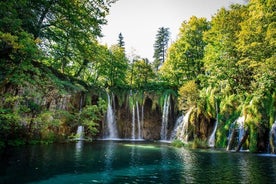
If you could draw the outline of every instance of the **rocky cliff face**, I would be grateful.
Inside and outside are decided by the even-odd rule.
[[[147,140],[160,140],[160,135],[162,123],[162,109],[159,104],[154,104],[154,97],[150,95],[145,95],[142,101],[135,101],[131,104],[129,101],[132,96],[127,96],[124,101],[120,106],[117,99],[115,102],[115,115],[118,131],[118,138],[128,139],[132,139],[134,136],[136,140],[140,138]],[[175,117],[174,110],[171,110],[169,114],[169,120],[167,129],[170,133],[174,124]],[[106,124],[105,119],[103,119],[103,123],[101,127],[101,132],[100,137],[103,136],[105,130]],[[138,136],[140,131],[140,137]],[[140,125],[140,129],[138,128]],[[133,129],[134,126],[134,131]]]

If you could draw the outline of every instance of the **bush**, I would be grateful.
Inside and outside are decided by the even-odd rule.
[[[180,140],[175,140],[171,142],[171,145],[178,148],[184,147],[186,145]]]
[[[196,137],[191,145],[191,148],[194,149],[200,148],[205,149],[209,148],[208,147],[207,141],[206,140],[202,140],[197,138]]]

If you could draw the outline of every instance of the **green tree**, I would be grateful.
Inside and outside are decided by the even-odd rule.
[[[1,9],[0,14],[0,32],[1,44],[0,53],[3,53],[2,57],[11,61],[15,62],[15,58],[21,58],[21,61],[32,60],[38,51],[34,46],[39,47],[40,51],[40,57],[44,55],[43,62],[52,66],[64,73],[73,76],[79,77],[88,62],[93,62],[94,47],[97,43],[96,39],[101,35],[101,25],[106,23],[105,17],[108,12],[109,5],[113,2],[109,0],[83,1],[74,1],[74,2],[63,0],[58,1],[54,0],[44,0],[30,1],[20,0],[18,1],[12,0],[7,2],[0,2]],[[27,57],[17,54],[18,51],[28,53],[32,57]],[[41,62],[43,60],[35,58]],[[16,66],[20,66],[17,62]]]
[[[140,58],[136,60],[132,63],[131,70],[129,70],[127,80],[128,78],[128,83],[130,84],[132,88],[141,89],[145,89],[150,82],[152,82],[155,76],[152,68],[148,60],[149,59],[142,59]]]
[[[124,49],[118,46],[119,45],[114,45],[109,48],[109,49],[105,47],[101,47],[99,55],[99,60],[95,64],[93,68],[93,73],[95,77],[94,80],[92,77],[92,80],[102,86],[110,88],[122,87],[126,84],[125,80],[128,63],[128,61],[125,55]]]
[[[125,45],[124,38],[122,34],[123,33],[119,33],[118,39],[118,43],[119,47],[123,48],[125,51]]]
[[[162,27],[158,29],[155,40],[154,47],[154,66],[156,71],[158,70],[160,66],[164,63],[166,55],[167,47],[168,47],[168,43],[170,36],[169,28],[166,28]]]
[[[252,78],[251,82],[254,91],[264,92],[267,91],[270,93],[275,89],[275,85],[276,76],[275,71],[276,61],[275,57],[276,43],[276,15],[275,11],[276,7],[276,2],[272,0],[263,1],[261,0],[250,0],[248,7],[248,11],[246,15],[245,13],[246,18],[241,24],[241,31],[238,36],[238,46],[239,52],[241,59],[239,62],[239,67],[245,67],[251,72],[248,72],[251,78]]]
[[[212,19],[211,22],[211,29],[204,33],[204,41],[208,43],[205,49],[204,62],[204,67],[206,70],[208,80],[204,85],[211,86],[218,88],[223,88],[225,92],[227,87],[228,92],[233,93],[237,93],[241,91],[241,90],[245,90],[248,86],[246,73],[244,67],[238,67],[239,58],[237,44],[237,36],[241,29],[240,24],[243,20],[243,12],[246,12],[246,7],[239,5],[232,5],[231,9],[227,10],[224,8],[220,9]]]
[[[163,66],[161,67],[160,72],[163,77],[173,85],[179,87],[186,81],[196,79],[199,75],[204,73],[203,62],[204,50],[206,43],[203,39],[203,33],[209,29],[209,24],[206,18],[198,18],[193,15],[188,22],[184,21],[180,29],[179,38],[172,44],[168,50],[167,58]]]

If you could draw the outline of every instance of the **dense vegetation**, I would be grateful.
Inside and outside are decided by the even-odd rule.
[[[164,46],[168,43],[161,42],[159,46],[155,43],[156,53],[156,58],[162,58],[160,62],[151,63],[145,58],[135,57],[130,61],[125,54],[123,37],[120,33],[118,43],[110,47],[99,44],[98,39],[101,35],[101,26],[106,23],[105,18],[113,1],[109,0],[80,1],[30,0],[11,0],[0,2],[0,83],[1,87],[0,118],[0,146],[40,142],[50,142],[67,138],[68,130],[81,122],[89,128],[89,134],[94,135],[97,131],[98,122],[106,111],[105,90],[110,90],[120,95],[130,90],[134,92],[153,91],[159,93],[169,92],[178,94],[178,110],[184,113],[191,108],[195,109],[191,117],[195,122],[199,116],[209,120],[218,117],[219,121],[216,144],[220,147],[227,147],[227,134],[231,123],[240,116],[245,116],[245,123],[249,130],[249,138],[246,144],[251,151],[264,151],[268,143],[268,132],[275,119],[276,109],[276,15],[276,3],[272,0],[250,0],[247,5],[232,5],[229,9],[221,8],[208,22],[205,18],[191,17],[189,21],[184,21],[180,29],[178,39],[168,48],[166,58],[163,54]],[[71,107],[63,107],[67,102],[62,101],[68,97],[80,94],[91,94],[82,96],[86,99],[86,104],[80,104],[70,101]],[[168,35],[168,29],[164,28],[166,40]],[[96,94],[97,98],[92,97]]]

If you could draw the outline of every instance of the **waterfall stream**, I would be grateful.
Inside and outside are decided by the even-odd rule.
[[[178,117],[175,123],[174,128],[171,134],[170,140],[174,140],[175,139],[177,135],[177,131],[180,125],[183,121],[184,115],[180,115],[182,116]]]
[[[132,111],[132,137],[130,138],[135,139],[135,107],[133,104]]]
[[[271,149],[271,153],[275,154],[276,152],[276,121],[275,121],[271,128],[270,133],[269,137],[270,136]]]
[[[110,95],[108,93],[108,100],[107,117],[107,122],[108,134],[106,138],[110,139],[114,138],[118,138],[117,126],[116,124],[115,115],[112,107],[112,103]]]
[[[163,110],[162,119],[162,123],[161,132],[160,134],[161,140],[167,140],[167,136],[168,120],[169,113],[170,103],[170,95],[166,95],[164,101]]]
[[[84,127],[81,125],[79,125],[77,129],[76,136],[76,140],[83,140],[84,138]],[[79,106],[79,113],[81,114],[83,106],[84,100],[84,96],[82,96],[80,97]],[[80,119],[77,120],[80,122]]]
[[[78,126],[77,131],[76,135],[77,134],[76,138],[77,136],[76,140],[83,140],[84,136],[84,127],[82,126]]]
[[[235,120],[231,125],[229,130],[228,143],[226,150],[228,151],[230,150],[237,145],[239,145],[240,144],[242,139],[245,134],[244,121],[245,123],[245,116],[242,116]],[[237,141],[235,141],[236,139],[237,137]]]
[[[208,141],[209,148],[210,147],[215,147],[215,136],[218,124],[218,106],[216,101],[216,119],[215,126],[211,135]]]
[[[238,138],[239,144],[241,141],[242,137],[243,137],[245,132],[244,125],[245,117],[243,116],[241,117],[239,117],[236,121],[238,125]]]
[[[138,139],[143,139],[142,130],[144,114],[143,110],[143,106],[142,105],[142,110],[141,114],[139,108],[139,104],[136,100],[136,104],[135,102],[132,108],[132,132],[131,139],[133,139],[133,140],[137,138]],[[136,134],[136,128],[137,130],[137,137]]]
[[[193,109],[194,108],[190,108],[184,116],[182,121],[179,126],[178,126],[176,135],[177,139],[179,139],[184,142],[187,143],[188,141],[188,128],[190,115]]]
[[[214,147],[215,145],[215,136],[217,128],[218,122],[218,118],[215,123],[215,126],[213,131],[208,141],[209,148],[210,147]]]
[[[140,118],[139,105],[137,101],[136,103],[137,115],[137,119],[138,133],[138,139],[142,139],[141,130],[141,123]]]

